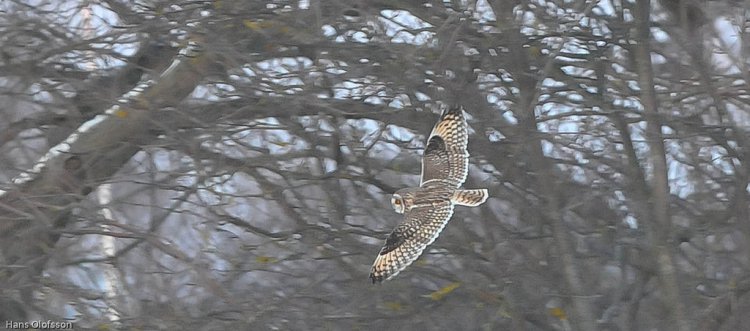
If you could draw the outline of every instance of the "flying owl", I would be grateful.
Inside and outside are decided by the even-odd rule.
[[[461,186],[465,181],[468,171],[468,153],[467,149],[468,135],[463,109],[459,106],[446,109],[429,136],[423,157],[420,187],[404,188],[394,193],[390,202],[397,213],[404,214],[404,221],[396,227],[386,240],[372,267],[370,277],[374,283],[390,279],[395,276],[419,257],[425,248],[434,241],[452,216],[454,205],[479,206],[488,199],[488,191],[484,189],[462,189]]]

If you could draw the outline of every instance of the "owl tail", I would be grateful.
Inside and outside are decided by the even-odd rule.
[[[478,206],[485,202],[489,196],[487,189],[471,189],[467,190],[456,190],[453,195],[451,201],[457,205],[470,206]]]

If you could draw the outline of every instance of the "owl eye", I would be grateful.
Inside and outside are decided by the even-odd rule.
[[[396,200],[393,202],[397,205],[400,205],[401,203],[401,201],[400,200]]]

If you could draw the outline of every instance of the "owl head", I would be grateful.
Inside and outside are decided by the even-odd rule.
[[[405,210],[405,201],[403,197],[398,193],[394,193],[391,199],[391,202],[392,206],[397,213],[403,214]]]

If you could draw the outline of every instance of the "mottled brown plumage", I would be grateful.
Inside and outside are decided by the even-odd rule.
[[[456,189],[463,184],[468,174],[468,160],[469,154],[467,150],[468,140],[468,131],[462,108],[458,107],[454,107],[445,112],[430,134],[423,158],[421,185],[433,179],[440,179],[450,181]]]
[[[460,189],[468,174],[468,131],[462,108],[454,107],[445,111],[428,138],[423,158],[421,183],[419,187],[402,189],[394,193],[391,203],[394,209],[399,213],[404,214],[404,221],[396,227],[386,240],[371,269],[370,277],[373,283],[390,279],[417,259],[428,245],[436,239],[453,214],[453,205],[477,206],[485,202],[488,197],[487,189],[478,189],[466,190]]]

